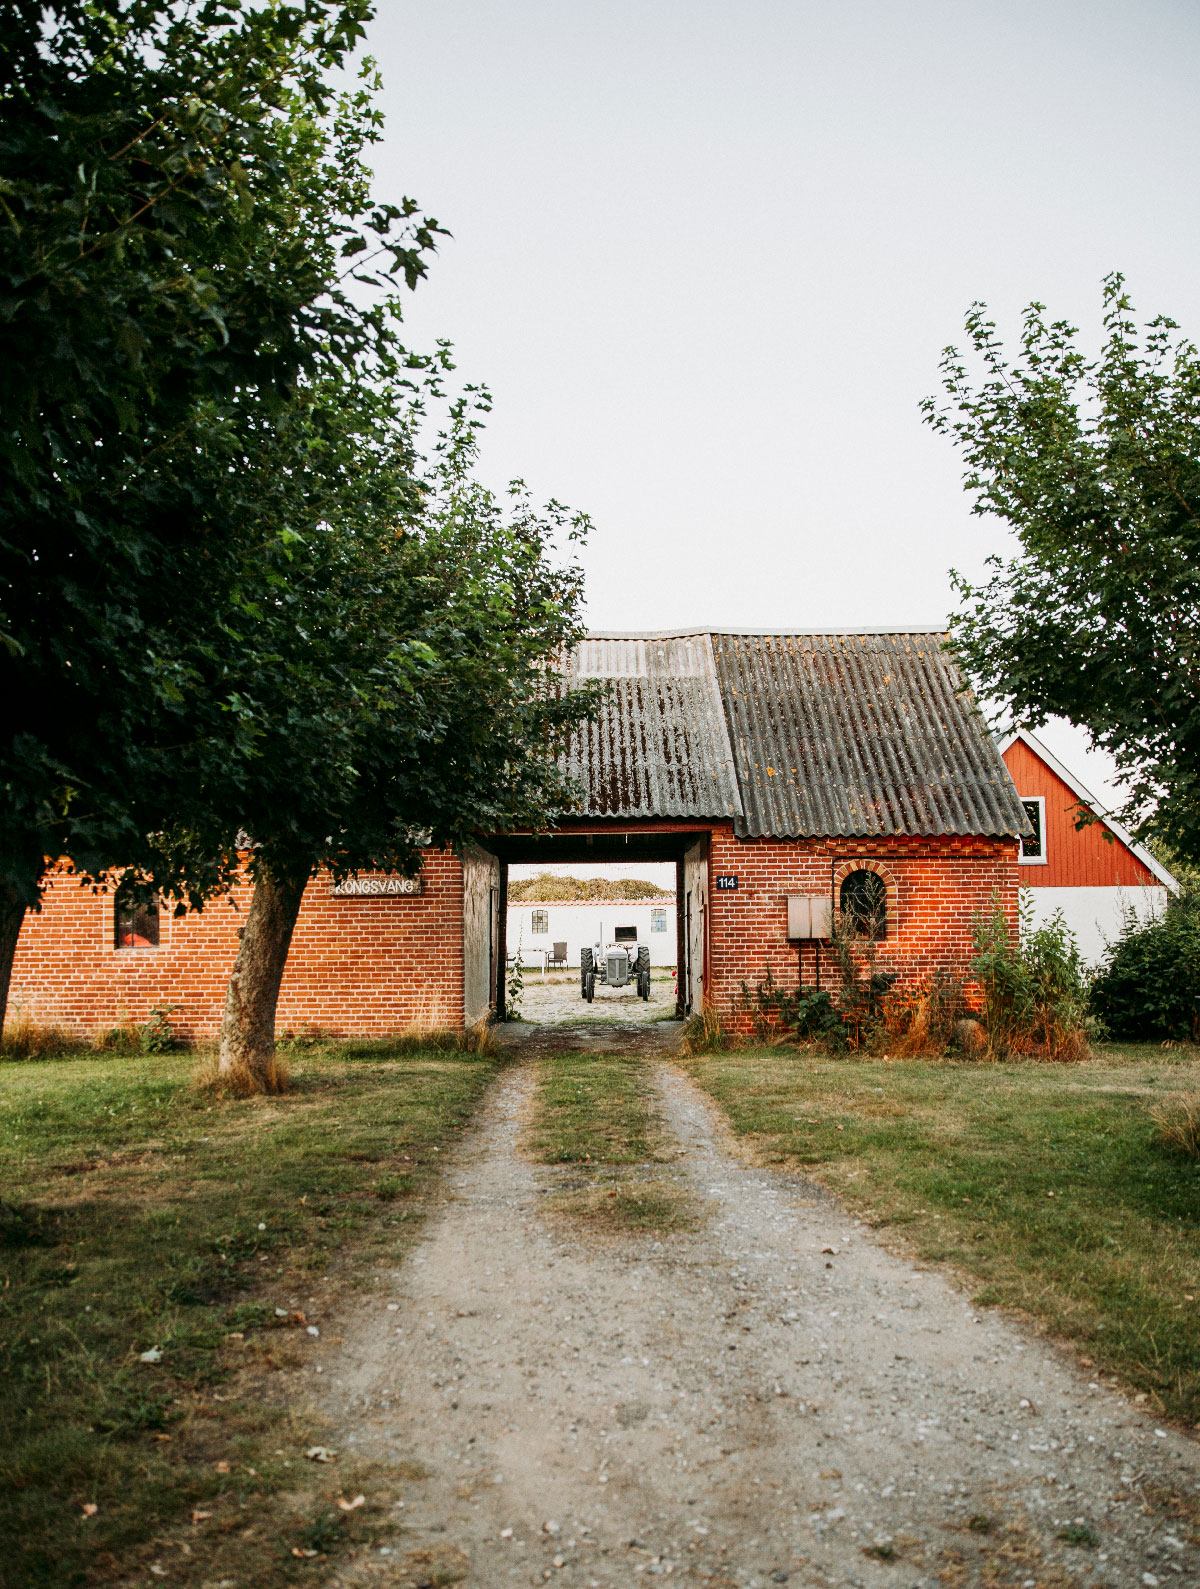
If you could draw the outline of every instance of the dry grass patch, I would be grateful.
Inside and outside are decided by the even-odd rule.
[[[1182,1119],[1200,1076],[1197,1052],[1114,1046],[1069,1071],[1044,1064],[848,1060],[776,1049],[696,1056],[690,1066],[762,1161],[795,1167],[838,1192],[874,1223],[901,1228],[923,1258],[952,1262],[977,1278],[976,1303],[1019,1307],[1088,1352],[1097,1365],[1146,1395],[1152,1408],[1200,1426],[1200,1163],[1163,1142],[1155,1117]]]
[[[55,1025],[40,1025],[33,1020],[27,1010],[18,1007],[4,1028],[0,1044],[0,1060],[18,1061],[61,1056],[84,1049],[87,1045]]]
[[[564,1054],[542,1060],[527,1139],[530,1152],[544,1164],[573,1165],[588,1181],[548,1195],[542,1206],[550,1213],[615,1233],[667,1234],[693,1229],[699,1221],[698,1204],[686,1189],[667,1179],[653,1167],[676,1156],[655,1108],[648,1062],[637,1056],[605,1054]],[[641,1167],[637,1171],[613,1173],[616,1166]]]
[[[1166,1147],[1192,1160],[1200,1159],[1200,1090],[1178,1096],[1151,1110],[1151,1118],[1156,1126],[1159,1139]]]
[[[653,1161],[669,1155],[651,1091],[649,1067],[644,1059],[631,1055],[572,1053],[548,1057],[539,1063],[538,1085],[527,1135],[528,1150],[539,1161],[550,1164],[633,1164]]]
[[[638,1178],[615,1181],[607,1180],[550,1194],[542,1204],[548,1211],[565,1218],[586,1222],[593,1227],[624,1233],[670,1234],[695,1230],[700,1222],[700,1210],[696,1199],[687,1189],[667,1181]]]

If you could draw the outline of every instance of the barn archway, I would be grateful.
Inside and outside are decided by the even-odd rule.
[[[682,1018],[701,1005],[707,965],[709,828],[694,824],[648,824],[644,826],[588,827],[538,835],[508,835],[491,840],[487,848],[495,858],[495,898],[491,913],[490,1001],[498,1019],[506,1018],[508,984],[515,956],[521,954],[528,994],[522,1008],[534,1020],[543,1012],[549,1020]],[[664,890],[656,899],[606,901],[602,910],[582,910],[550,901],[520,900],[520,910],[510,908],[510,877],[543,868],[568,866],[576,873],[614,871],[644,875]],[[637,986],[609,987],[597,976],[590,1002],[584,997],[586,972],[582,950],[596,944],[631,944],[649,951],[651,985],[647,1008],[635,1009]],[[538,991],[548,986],[558,990],[549,998]]]

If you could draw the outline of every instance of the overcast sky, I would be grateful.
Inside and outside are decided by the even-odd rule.
[[[922,426],[917,403],[938,388],[937,363],[972,300],[984,298],[1007,329],[1035,296],[1095,335],[1103,274],[1121,268],[1144,315],[1166,311],[1200,337],[1200,4],[1195,0],[737,0],[382,0],[370,41],[385,76],[386,143],[376,163],[383,195],[410,194],[453,231],[408,311],[413,346],[452,339],[462,379],[487,382],[496,397],[482,461],[492,483],[520,474],[535,492],[587,510],[596,525],[585,557],[592,627],[646,629],[709,625],[815,628],[943,623],[952,603],[948,568],[973,572],[1006,541],[998,525],[972,518],[953,448]],[[1061,726],[1044,737],[1085,779],[1102,784],[1106,767]]]

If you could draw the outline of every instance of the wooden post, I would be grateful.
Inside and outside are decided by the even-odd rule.
[[[687,935],[684,906],[685,894],[685,862],[681,857],[676,860],[676,928],[677,950],[676,983],[677,992],[676,1019],[683,1019],[685,1015],[687,972]]]
[[[499,877],[497,939],[497,970],[495,996],[495,1009],[497,1023],[505,1020],[507,965],[507,918],[508,862],[502,859],[500,863]]]

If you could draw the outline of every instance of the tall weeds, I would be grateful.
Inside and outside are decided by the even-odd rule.
[[[713,1000],[705,999],[700,1010],[694,1013],[683,1026],[681,1047],[684,1054],[720,1053],[726,1052],[732,1044],[732,1036]]]
[[[1193,1160],[1200,1160],[1200,1092],[1191,1092],[1164,1103],[1151,1110],[1151,1117],[1156,1129],[1156,1136],[1161,1144],[1171,1150]]]
[[[1019,938],[1014,941],[999,901],[994,900],[990,909],[975,915],[972,926],[974,949],[971,968],[982,992],[989,1053],[994,1058],[1021,1056],[1059,1062],[1086,1059],[1088,1052],[1086,1029],[1089,979],[1074,939],[1059,912],[1044,926],[1033,928],[1030,907],[1022,906]]]
[[[857,935],[848,930],[840,912],[835,918],[830,940],[838,986],[836,1004],[842,1025],[841,1042],[852,1051],[872,1051],[878,1047],[887,1030],[887,1007],[896,976],[878,970],[877,945],[882,935],[876,922],[867,922],[862,933]]]
[[[913,987],[893,992],[881,1007],[880,1038],[887,1052],[896,1057],[940,1057],[956,1046],[958,1024],[968,1013],[962,980],[940,969]]]
[[[87,1045],[56,1025],[40,1025],[33,1020],[27,1008],[18,1006],[12,1020],[5,1026],[0,1044],[0,1058],[11,1060],[43,1059],[78,1052]]]

